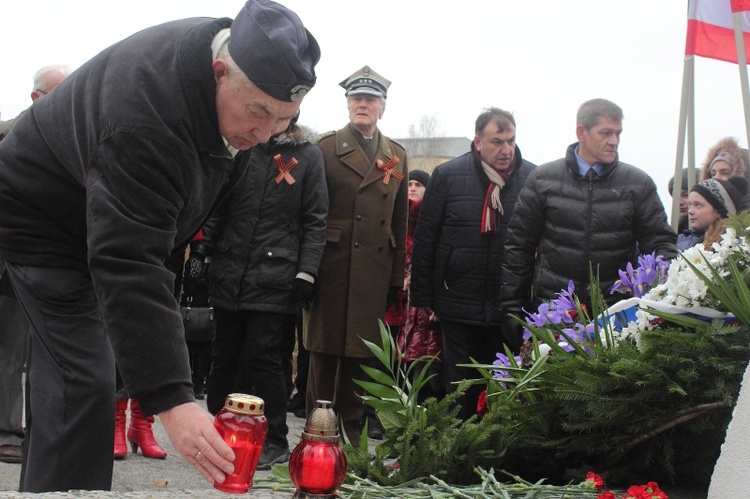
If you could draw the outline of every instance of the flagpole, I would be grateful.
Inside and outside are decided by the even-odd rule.
[[[737,49],[738,63],[740,74],[745,122],[748,147],[750,147],[750,91],[748,87],[747,62],[742,24],[741,12],[734,12],[733,16],[735,40]]]
[[[688,98],[687,127],[687,151],[688,159],[687,163],[688,181],[687,189],[688,193],[697,180],[695,168],[695,94],[694,71],[694,64],[692,61],[690,67]]]
[[[679,205],[681,196],[682,184],[682,167],[684,160],[685,142],[688,110],[692,88],[694,56],[689,55],[685,57],[683,68],[683,75],[680,111],[679,119],[675,168],[672,192],[672,197],[671,224],[673,229],[677,231],[679,223]]]

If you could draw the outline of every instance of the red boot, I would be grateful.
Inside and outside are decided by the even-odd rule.
[[[147,418],[143,416],[137,399],[130,399],[130,407],[131,413],[130,424],[127,434],[127,438],[131,445],[132,452],[136,453],[139,446],[144,456],[148,458],[161,459],[165,458],[167,454],[159,445],[155,440],[152,429],[152,425],[155,420],[153,416]]]
[[[128,399],[117,399],[116,402],[115,427],[114,444],[114,459],[120,460],[125,458],[127,454],[126,429],[126,411],[128,403]]]

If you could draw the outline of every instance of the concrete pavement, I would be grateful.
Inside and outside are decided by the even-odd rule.
[[[163,427],[157,419],[154,428],[155,438],[169,455],[163,460],[147,459],[141,454],[129,453],[126,459],[114,462],[114,474],[111,492],[95,491],[78,491],[37,494],[22,494],[17,492],[19,481],[21,464],[0,463],[0,498],[80,498],[156,498],[184,497],[207,498],[227,498],[233,496],[214,489],[197,471],[179,456],[169,440]],[[288,439],[291,450],[298,444],[306,421],[289,413],[287,420],[289,427]],[[248,494],[242,496],[261,499],[285,497],[291,497],[286,493],[275,493],[270,491],[251,489]],[[269,471],[256,471],[255,478],[266,476]],[[205,408],[205,401],[197,401]]]
[[[35,494],[17,493],[21,464],[9,464],[0,462],[0,499],[13,498],[45,498],[64,499],[71,498],[104,499],[116,498],[139,499],[153,498],[160,499],[183,497],[209,499],[228,498],[233,496],[214,489],[194,468],[186,463],[173,447],[158,419],[154,428],[155,438],[169,455],[165,460],[146,459],[139,453],[135,455],[129,453],[126,459],[114,462],[114,474],[111,492],[97,491],[77,491]],[[298,444],[306,421],[289,413],[287,420],[289,428],[288,440],[292,449]],[[662,487],[671,499],[706,499],[707,493],[701,490],[693,490],[676,487]],[[290,498],[292,494],[253,488],[242,497],[257,499],[267,499]],[[268,476],[269,471],[256,471],[255,479]],[[370,446],[372,450],[378,442],[370,440]],[[205,401],[198,401],[201,405],[205,406]]]

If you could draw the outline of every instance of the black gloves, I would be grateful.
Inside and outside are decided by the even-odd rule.
[[[199,252],[191,251],[190,255],[185,264],[183,279],[183,289],[185,294],[189,295],[193,295],[197,287],[206,283],[206,273],[205,256]]]
[[[185,273],[183,277],[193,279],[199,279],[204,273],[204,264],[205,258],[202,254],[195,252],[191,252],[185,266]]]
[[[391,286],[389,289],[386,302],[386,311],[388,311],[393,305],[395,303],[399,293],[403,288],[399,286]]]
[[[314,284],[302,278],[295,278],[293,285],[292,298],[295,306],[308,309],[311,305],[315,289],[314,288]]]

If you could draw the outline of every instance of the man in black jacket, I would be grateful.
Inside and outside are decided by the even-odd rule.
[[[20,490],[34,492],[111,488],[115,399],[115,358],[130,396],[138,399],[145,417],[157,413],[177,451],[210,482],[221,481],[232,471],[234,455],[214,427],[210,414],[195,403],[182,321],[173,290],[175,275],[164,265],[170,255],[185,248],[218,200],[243,172],[235,167],[233,153],[267,141],[272,135],[286,129],[315,80],[314,67],[321,55],[317,43],[293,12],[269,0],[249,0],[234,20],[198,18],[176,21],[148,28],[106,49],[68,77],[52,94],[35,102],[0,146],[0,251],[30,324],[27,430]]]
[[[310,132],[294,124],[286,132],[272,137],[270,141],[240,155],[238,161],[248,165],[246,174],[227,199],[203,227],[203,240],[192,244],[189,266],[200,265],[204,256],[212,256],[209,271],[210,299],[216,315],[216,332],[208,381],[207,409],[214,415],[222,408],[227,395],[234,392],[255,394],[264,400],[266,417],[269,423],[265,446],[258,462],[258,469],[270,469],[272,465],[288,461],[290,454],[287,438],[288,428],[286,422],[287,394],[280,345],[286,334],[293,335],[300,309],[311,300],[314,284],[323,254],[328,206],[328,196],[322,152],[311,142]]]
[[[538,167],[530,176],[521,194],[509,227],[502,275],[501,304],[505,313],[522,317],[522,308],[535,307],[541,301],[552,299],[573,280],[576,293],[584,304],[590,301],[588,288],[590,268],[599,273],[601,292],[607,297],[612,286],[619,277],[618,271],[637,259],[637,253],[661,255],[667,260],[676,256],[676,235],[667,222],[666,214],[653,181],[644,171],[618,161],[617,150],[622,130],[623,111],[615,104],[603,99],[593,99],[582,104],[578,110],[576,131],[578,142],[568,146],[566,157]]]
[[[428,314],[433,312],[441,322],[444,350],[444,379],[448,393],[456,391],[455,381],[479,377],[476,370],[456,366],[470,362],[472,358],[483,364],[491,364],[505,344],[515,351],[521,344],[520,334],[509,335],[501,329],[499,306],[500,273],[507,227],[514,210],[518,193],[535,165],[523,160],[516,144],[516,126],[514,117],[507,111],[491,107],[477,117],[471,151],[436,168],[429,181],[415,230],[411,277],[411,306],[423,307]],[[478,386],[469,389],[459,401],[461,408],[460,417],[467,419],[476,412],[477,401],[481,390]]]

